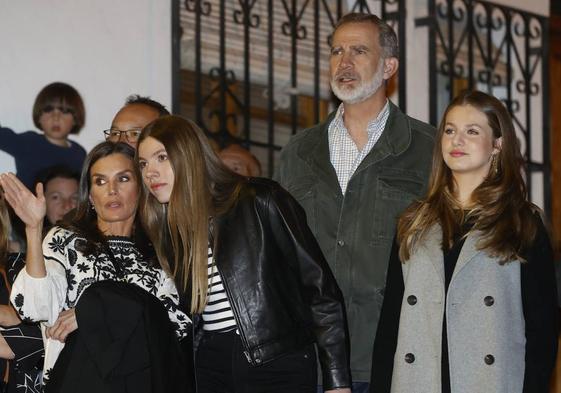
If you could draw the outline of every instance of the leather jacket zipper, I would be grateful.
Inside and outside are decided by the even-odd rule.
[[[253,361],[249,352],[248,349],[247,339],[246,338],[240,323],[239,321],[238,312],[235,304],[230,300],[232,299],[230,290],[227,282],[222,275],[215,262],[216,269],[220,277],[233,313],[239,333],[244,349],[244,354],[250,364],[254,365],[258,362]]]

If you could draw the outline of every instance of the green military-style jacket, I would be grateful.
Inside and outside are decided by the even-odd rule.
[[[351,369],[354,382],[368,382],[370,378],[372,349],[384,293],[386,272],[398,216],[413,200],[424,195],[430,171],[435,135],[434,127],[409,117],[402,113],[399,108],[390,102],[390,114],[381,137],[353,174],[343,195],[334,169],[330,161],[328,137],[328,127],[336,113],[331,113],[325,122],[296,134],[282,151],[279,165],[275,177],[298,201],[305,209],[308,224],[316,237],[344,295],[347,312],[351,345]]]

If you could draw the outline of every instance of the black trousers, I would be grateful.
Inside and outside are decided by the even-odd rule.
[[[246,359],[240,337],[235,332],[235,331],[224,333],[205,333],[198,348],[195,361],[197,393],[234,393],[295,392],[316,393],[317,377],[317,364],[314,346],[310,345],[303,349],[285,355],[268,363],[255,367],[250,365]]]

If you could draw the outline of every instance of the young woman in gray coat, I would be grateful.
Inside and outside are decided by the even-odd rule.
[[[536,206],[528,202],[522,171],[523,161],[511,118],[503,104],[495,98],[479,91],[466,91],[456,97],[446,110],[438,132],[428,193],[425,198],[411,205],[400,218],[396,240],[389,265],[385,298],[374,347],[371,392],[460,393],[499,392],[547,392],[551,372],[555,363],[558,331],[555,278],[550,242]]]

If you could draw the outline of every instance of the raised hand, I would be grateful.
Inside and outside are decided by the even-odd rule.
[[[12,173],[4,173],[0,175],[0,184],[4,190],[4,195],[6,200],[12,207],[20,219],[25,223],[27,227],[34,228],[41,226],[46,213],[46,203],[44,195],[42,183],[38,183],[36,189],[36,196]]]

